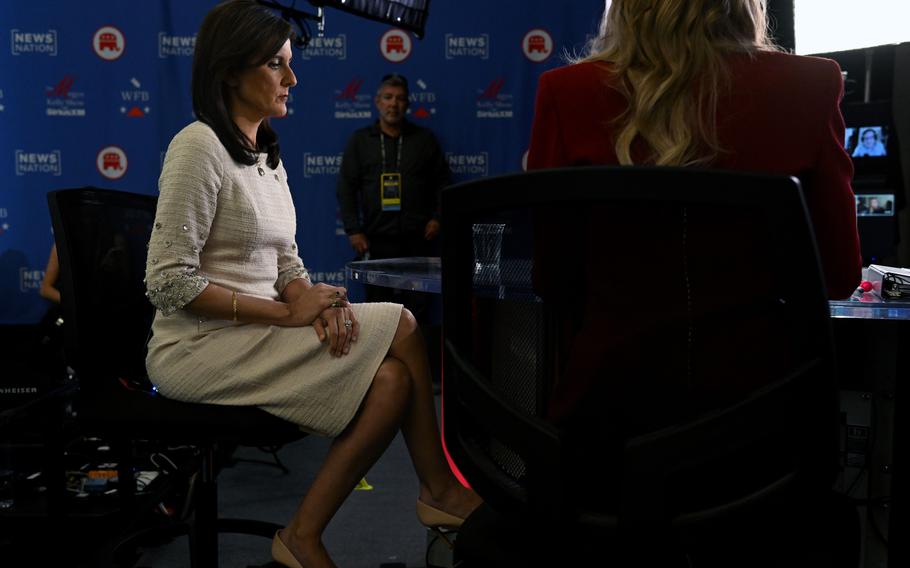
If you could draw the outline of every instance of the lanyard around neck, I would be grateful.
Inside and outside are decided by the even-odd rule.
[[[397,139],[397,154],[395,172],[400,172],[401,170],[402,149],[404,136],[402,132]],[[385,171],[387,162],[386,157],[385,138],[384,133],[380,131],[380,139],[382,166],[383,171]]]

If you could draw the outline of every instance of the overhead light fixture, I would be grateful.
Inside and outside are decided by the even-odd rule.
[[[324,35],[325,23],[324,7],[329,7],[350,13],[357,16],[387,24],[413,32],[421,40],[424,36],[424,31],[429,12],[430,0],[307,0],[309,4],[316,8],[316,12],[312,13],[297,9],[295,0],[289,5],[285,5],[275,0],[256,0],[262,5],[279,11],[282,17],[296,26],[297,40],[294,44],[302,49],[307,46],[312,35],[309,25],[310,21],[316,22],[318,36]]]
[[[429,11],[430,0],[308,0],[312,5],[321,7],[325,6],[348,12],[365,18],[395,26],[412,32],[422,40]]]

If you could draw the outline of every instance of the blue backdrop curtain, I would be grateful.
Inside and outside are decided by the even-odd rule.
[[[0,2],[0,31],[9,42],[0,51],[0,324],[26,324],[38,321],[48,306],[37,293],[53,239],[44,195],[51,190],[89,185],[154,195],[167,144],[182,127],[194,120],[190,97],[190,72],[196,29],[215,1],[197,0],[116,1],[111,0]],[[298,238],[301,254],[315,281],[343,283],[343,266],[353,255],[343,232],[334,191],[343,147],[352,131],[377,119],[372,99],[381,76],[391,72],[405,74],[411,83],[411,120],[436,131],[457,181],[521,170],[528,141],[537,78],[543,71],[566,64],[565,54],[581,50],[587,38],[596,31],[603,0],[548,1],[544,0],[433,0],[424,40],[382,24],[327,9],[326,33],[303,52],[295,51],[294,69],[299,81],[289,103],[289,116],[272,121],[281,138],[282,154],[298,215]]]

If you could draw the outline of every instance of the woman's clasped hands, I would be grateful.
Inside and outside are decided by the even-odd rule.
[[[324,343],[328,338],[330,351],[333,356],[339,357],[349,353],[352,343],[356,342],[359,331],[359,324],[350,303],[347,299],[345,288],[319,283],[303,291],[294,301],[289,303],[290,319],[297,325],[313,325],[320,340]]]

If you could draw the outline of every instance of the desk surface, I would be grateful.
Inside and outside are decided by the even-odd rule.
[[[441,259],[437,257],[407,257],[376,260],[354,261],[346,265],[346,281],[392,288],[440,294],[441,290]]]
[[[441,293],[441,262],[439,257],[408,257],[387,259],[349,262],[346,267],[346,279],[351,282],[437,294]],[[910,320],[910,302],[884,301],[872,293],[856,294],[848,299],[829,302],[830,314],[832,318],[861,319]]]

